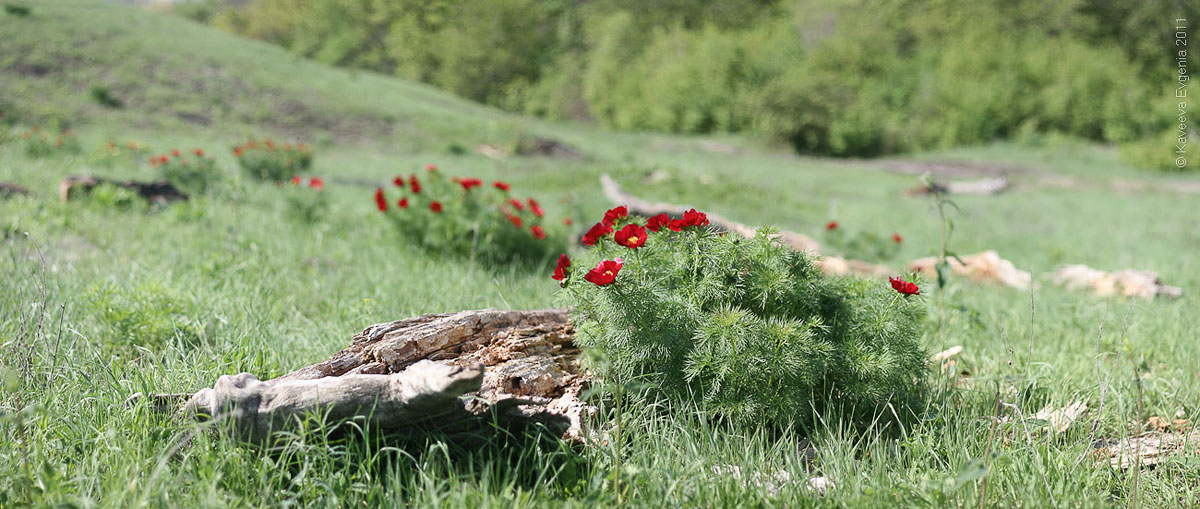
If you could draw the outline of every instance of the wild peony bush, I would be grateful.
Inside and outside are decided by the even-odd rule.
[[[149,163],[152,168],[159,171],[162,177],[178,189],[188,194],[200,194],[208,190],[220,177],[214,158],[206,157],[203,150],[198,147],[189,152],[184,152],[178,149],[174,149],[169,153],[149,157]]]
[[[888,403],[905,419],[918,412],[926,391],[926,354],[918,343],[925,310],[916,283],[893,279],[891,287],[875,280],[823,276],[808,256],[782,247],[766,228],[750,239],[722,234],[709,227],[706,215],[692,210],[679,219],[656,215],[643,224],[632,221],[620,206],[589,230],[582,241],[593,248],[575,264],[562,254],[553,277],[561,282],[563,296],[575,309],[579,331],[576,343],[606,359],[600,376],[621,381],[639,380],[657,387],[660,393],[675,401],[698,401],[702,407],[735,423],[812,424],[815,410],[826,419],[839,414],[864,427],[878,415],[884,421],[893,419]]]
[[[70,129],[63,129],[57,132],[47,132],[35,125],[20,135],[25,144],[25,152],[28,157],[35,158],[40,158],[58,155],[68,155],[80,153],[81,148],[80,143]]]
[[[832,248],[845,257],[858,260],[879,261],[889,260],[895,257],[903,243],[903,238],[897,231],[886,236],[867,231],[849,232],[836,221],[830,221],[825,226],[823,241],[825,245]]]
[[[311,166],[313,155],[310,149],[303,143],[295,145],[289,144],[278,145],[271,139],[252,140],[233,148],[233,152],[241,169],[248,177],[258,180],[272,182],[283,182],[295,176],[306,172]]]
[[[300,176],[294,176],[291,180],[290,185],[280,185],[285,188],[285,216],[306,223],[314,223],[323,216],[328,208],[328,203],[325,198],[324,187],[324,179],[317,177],[310,177],[306,179]]]
[[[519,261],[533,263],[546,261],[565,248],[565,238],[559,230],[546,222],[546,214],[541,204],[533,198],[520,199],[512,195],[509,183],[498,181],[487,184],[476,178],[446,178],[436,165],[429,164],[424,175],[397,176],[393,180],[394,191],[376,190],[374,198],[377,209],[388,217],[405,237],[430,250],[475,257],[494,262]]]

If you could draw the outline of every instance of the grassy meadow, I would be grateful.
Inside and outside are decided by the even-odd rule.
[[[539,121],[495,110],[398,78],[329,67],[183,19],[106,1],[60,0],[33,3],[30,16],[0,15],[0,112],[13,126],[0,147],[0,180],[28,187],[31,195],[0,198],[0,362],[4,384],[0,407],[0,507],[518,506],[777,507],[840,506],[1200,506],[1200,454],[1167,459],[1152,469],[1116,471],[1094,457],[1093,443],[1138,434],[1149,417],[1200,419],[1200,194],[1186,192],[1184,178],[1138,171],[1123,164],[1114,148],[1053,136],[878,160],[810,159],[751,139],[609,132],[596,127]],[[922,289],[931,314],[922,342],[932,352],[963,345],[955,374],[930,373],[937,390],[921,422],[899,432],[855,434],[831,425],[808,437],[723,427],[692,414],[637,407],[627,415],[619,484],[614,487],[612,450],[580,448],[542,436],[481,435],[483,445],[469,448],[441,436],[382,437],[362,432],[331,442],[316,421],[269,450],[245,446],[124,401],[133,393],[195,392],[223,374],[251,372],[263,380],[324,359],[368,325],[426,313],[485,308],[531,309],[558,305],[551,258],[532,268],[496,266],[430,253],[406,243],[375,210],[370,193],[393,177],[435,162],[448,174],[505,180],[544,203],[553,217],[573,216],[577,229],[612,205],[600,193],[599,176],[610,173],[627,191],[648,199],[686,204],[752,224],[774,225],[820,238],[828,220],[849,230],[904,235],[899,253],[882,262],[900,270],[908,260],[938,252],[940,222],[929,198],[902,192],[920,184],[915,175],[887,170],[931,163],[1007,169],[1015,188],[994,196],[953,196],[951,248],[962,255],[993,248],[1039,282],[1032,293],[954,279],[939,298],[932,282]],[[108,142],[138,141],[153,153],[200,148],[214,155],[226,178],[216,191],[165,207],[113,207],[96,200],[58,201],[57,184],[69,173],[153,181],[145,156],[105,155]],[[308,142],[315,152],[312,174],[324,177],[329,208],[316,223],[297,221],[281,205],[280,188],[240,178],[230,147],[251,137]],[[1107,299],[1058,288],[1045,277],[1064,262],[1104,269],[1152,269],[1184,293],[1176,300]],[[17,132],[34,125],[70,127],[82,150],[31,158]],[[1090,409],[1063,434],[1038,433],[1018,417],[995,426],[993,416],[1025,415],[1083,400]],[[506,148],[534,136],[551,138],[578,150],[578,156],[485,157],[474,150],[481,143]],[[105,87],[123,103],[115,108],[94,101],[94,87]],[[835,484],[821,497],[807,486],[816,474]],[[713,473],[729,465],[742,469],[743,479]],[[795,481],[754,483],[784,471]],[[818,452],[812,468],[803,459],[809,442]]]

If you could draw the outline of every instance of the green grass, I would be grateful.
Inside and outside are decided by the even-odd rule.
[[[498,269],[407,248],[373,209],[370,189],[337,178],[377,182],[435,161],[447,172],[510,180],[557,212],[595,217],[608,205],[598,191],[598,175],[608,172],[639,196],[694,205],[750,223],[772,224],[815,235],[834,217],[847,229],[902,233],[907,241],[890,265],[933,253],[937,240],[936,213],[924,198],[902,196],[917,179],[836,161],[806,159],[737,138],[718,139],[743,150],[733,155],[704,151],[696,138],[608,133],[586,127],[535,122],[483,108],[420,85],[293,60],[277,48],[233,37],[178,19],[99,1],[34,2],[29,17],[0,16],[0,112],[25,124],[64,122],[81,134],[81,155],[30,159],[18,140],[0,144],[0,179],[28,186],[34,195],[0,200],[4,276],[0,298],[0,359],[7,373],[22,367],[18,340],[35,340],[29,375],[5,382],[0,429],[0,506],[73,504],[83,506],[346,506],[613,505],[611,449],[576,449],[545,439],[481,432],[482,447],[468,449],[438,437],[382,437],[357,433],[331,443],[314,422],[270,452],[247,447],[122,402],[133,392],[192,392],[240,370],[268,378],[325,358],[368,325],[423,313],[487,307],[534,308],[556,304],[550,270]],[[1110,148],[1063,141],[1035,146],[1006,143],[914,156],[910,161],[954,159],[1034,168],[1013,178],[1019,184],[1064,174],[1090,185],[1077,189],[1024,187],[994,197],[955,197],[953,249],[963,254],[990,248],[1040,277],[1061,263],[1085,263],[1101,269],[1149,268],[1185,290],[1181,300],[1149,302],[1098,298],[1041,283],[1033,293],[956,281],[947,288],[945,323],[930,322],[923,342],[932,350],[959,344],[973,384],[956,388],[944,380],[924,422],[898,435],[855,436],[833,425],[809,438],[819,451],[816,470],[837,484],[823,499],[804,489],[803,440],[791,435],[720,427],[693,415],[638,408],[625,418],[623,501],[639,506],[979,505],[984,482],[971,475],[987,457],[986,504],[1009,506],[1200,505],[1200,458],[1173,459],[1139,474],[1115,472],[1090,457],[1091,439],[1127,436],[1149,415],[1200,417],[1196,309],[1200,309],[1200,196],[1161,191],[1118,191],[1114,179],[1166,183],[1124,167]],[[231,180],[229,190],[162,210],[115,210],[84,202],[59,203],[54,193],[59,178],[72,172],[147,179],[155,175],[141,160],[107,166],[93,156],[109,140],[140,139],[155,151],[199,146],[214,154]],[[315,143],[314,174],[330,177],[328,216],[313,226],[289,220],[274,186],[237,181],[230,146],[258,134]],[[1091,408],[1067,434],[1045,437],[1009,423],[988,441],[997,389],[1024,413],[1082,398]],[[448,144],[508,143],[520,134],[550,135],[583,151],[580,160],[446,154]],[[711,473],[722,465],[738,466],[749,476],[785,470],[802,483],[771,496],[766,488]],[[122,108],[94,104],[88,90],[108,85]],[[46,322],[37,334],[20,336],[22,320],[41,314]],[[651,185],[643,177],[656,170],[671,178]]]

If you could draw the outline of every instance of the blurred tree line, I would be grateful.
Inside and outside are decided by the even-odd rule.
[[[1163,143],[1178,124],[1174,91],[1178,71],[1174,57],[1175,18],[1200,24],[1200,5],[1163,0],[986,0],[967,2],[952,0],[657,0],[210,0],[186,6],[187,15],[239,34],[280,44],[299,54],[331,64],[377,71],[423,81],[486,104],[551,118],[595,121],[611,127],[688,133],[745,132],[793,145],[799,152],[841,156],[868,156],[1055,133],[1124,144],[1142,166],[1171,166],[1170,148]],[[1192,71],[1200,58],[1189,58]]]

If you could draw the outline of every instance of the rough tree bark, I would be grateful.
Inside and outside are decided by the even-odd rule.
[[[326,414],[331,420],[364,417],[377,429],[398,430],[423,425],[450,427],[491,411],[504,421],[518,423],[540,422],[568,439],[584,440],[583,421],[594,410],[579,399],[590,378],[578,366],[578,349],[572,344],[575,332],[566,309],[511,311],[487,309],[444,314],[431,314],[369,327],[355,336],[349,346],[328,359],[271,380],[261,381],[248,373],[222,376],[212,388],[202,390],[189,397],[181,412],[190,418],[224,420],[235,435],[252,442],[263,442],[273,430],[285,429],[302,416],[312,413]],[[158,404],[178,396],[163,395],[153,398]]]

